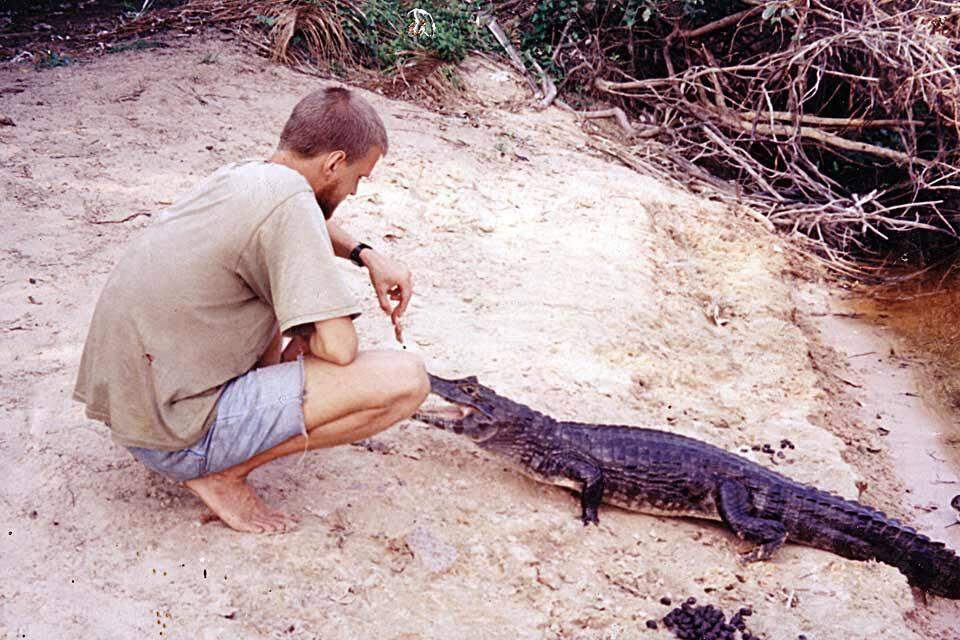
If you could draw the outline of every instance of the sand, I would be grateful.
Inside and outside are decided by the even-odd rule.
[[[599,527],[583,528],[571,494],[526,480],[459,438],[408,420],[368,442],[277,461],[250,476],[267,501],[304,516],[299,530],[281,536],[255,536],[199,520],[206,510],[190,492],[142,468],[70,399],[77,364],[97,293],[125,243],[182,190],[228,161],[269,155],[288,112],[299,97],[326,82],[269,63],[227,41],[210,37],[171,40],[171,48],[126,52],[43,72],[8,64],[0,69],[0,87],[23,87],[23,93],[0,93],[0,113],[16,123],[0,129],[0,213],[4,240],[0,257],[0,460],[0,638],[501,638],[664,639],[672,636],[643,624],[668,612],[660,597],[694,597],[730,610],[752,604],[751,629],[767,638],[946,639],[913,612],[918,606],[904,578],[892,568],[789,545],[770,563],[739,564],[743,543],[715,524],[601,509]],[[501,392],[560,418],[658,427],[701,438],[848,497],[858,496],[857,482],[870,481],[863,501],[896,510],[898,484],[883,468],[882,442],[841,419],[843,386],[827,382],[830,353],[806,326],[798,286],[824,287],[798,261],[788,243],[713,201],[672,189],[595,154],[568,112],[527,108],[522,85],[505,70],[476,58],[465,65],[464,74],[479,100],[445,116],[365,92],[388,124],[392,150],[336,215],[354,235],[400,259],[414,271],[416,293],[405,321],[407,343],[440,375],[474,375]],[[364,303],[357,324],[363,348],[399,348],[364,273],[344,261],[343,272]],[[749,449],[785,438],[797,445],[782,461]],[[872,437],[882,452],[864,459],[856,445]]]

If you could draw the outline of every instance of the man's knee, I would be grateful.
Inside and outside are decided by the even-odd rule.
[[[429,379],[422,358],[414,354],[399,351],[391,365],[391,378],[397,383],[394,392],[396,396],[396,400],[408,402],[418,407],[429,393],[430,389]]]

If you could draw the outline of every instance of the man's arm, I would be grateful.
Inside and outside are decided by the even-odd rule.
[[[390,316],[395,328],[397,340],[402,342],[402,330],[399,319],[405,311],[412,295],[412,274],[405,267],[373,249],[365,249],[360,254],[359,258],[367,267],[382,310]],[[336,256],[346,258],[358,243],[352,236],[332,220],[327,220],[326,225]],[[395,307],[391,307],[390,300],[399,301]]]
[[[326,224],[329,236],[333,245],[334,253],[337,257],[344,258],[348,258],[352,250],[359,243],[352,236],[337,223],[331,220],[327,220]],[[373,251],[368,249],[361,253],[361,258],[365,258],[364,253]]]
[[[358,352],[358,339],[352,320],[348,317],[337,317],[315,323],[315,329],[309,340],[310,353],[319,358],[340,365],[348,365],[354,361]]]
[[[281,358],[283,362],[295,360],[299,355],[309,353],[318,358],[339,365],[347,365],[354,361],[358,352],[358,339],[352,321],[349,317],[338,317],[314,323],[313,331],[308,335],[294,335],[284,350]]]

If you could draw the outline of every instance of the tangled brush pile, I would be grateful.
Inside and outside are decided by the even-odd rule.
[[[507,0],[498,7],[526,47],[567,87],[581,87],[633,113],[645,112],[659,124],[656,129],[674,168],[678,166],[761,210],[774,226],[804,232],[839,268],[850,268],[849,258],[928,260],[958,246],[960,223],[960,10],[938,0],[617,0]]]

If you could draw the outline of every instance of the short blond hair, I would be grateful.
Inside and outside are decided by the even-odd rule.
[[[295,106],[281,133],[278,149],[292,151],[303,157],[312,157],[321,153],[341,150],[346,154],[348,162],[353,162],[365,156],[373,146],[379,147],[382,153],[386,154],[388,147],[387,133],[383,122],[370,103],[345,87],[328,87],[310,93]]]

